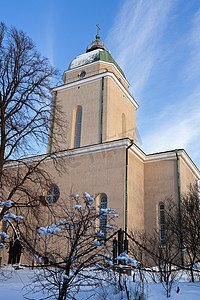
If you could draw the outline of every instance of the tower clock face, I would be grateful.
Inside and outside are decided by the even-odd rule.
[[[47,192],[45,196],[45,200],[48,205],[52,205],[57,202],[58,198],[59,200],[60,192],[59,188],[56,184],[52,184]]]
[[[82,71],[79,76],[80,78],[84,78],[86,74],[86,72],[84,71]]]

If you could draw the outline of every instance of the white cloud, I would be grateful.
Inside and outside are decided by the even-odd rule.
[[[185,99],[181,106],[177,106],[177,104],[172,105],[168,111],[163,110],[155,121],[154,125],[151,130],[147,134],[144,138],[143,145],[146,151],[150,153],[155,152],[175,149],[176,148],[183,148],[190,152],[193,151],[194,159],[199,157],[199,148],[196,146],[199,145],[200,131],[200,108],[199,104],[200,94],[200,90],[191,95]]]
[[[165,1],[157,0],[126,0],[107,38],[107,43],[111,49],[113,56],[122,68],[131,84],[131,91],[136,99],[142,99],[146,87],[150,79],[155,75],[154,83],[159,82],[159,76],[153,68],[160,63],[160,58],[165,66],[165,76],[166,82],[161,87],[165,86],[165,92],[159,91],[160,99],[154,99],[154,105],[156,102],[156,111],[154,111],[155,106],[149,107],[149,111],[148,115],[142,115],[143,120],[139,120],[143,127],[141,131],[139,127],[139,129],[142,140],[142,149],[148,153],[163,151],[179,148],[184,148],[196,163],[200,166],[200,153],[199,149],[200,143],[200,83],[198,79],[200,75],[200,10],[195,12],[187,9],[180,11],[181,5],[178,1],[172,0]],[[186,26],[180,26],[179,22],[186,22],[184,13],[190,14]],[[168,83],[173,84],[168,94]],[[148,86],[149,99],[151,99],[151,90]],[[168,45],[168,38],[172,36],[173,37]],[[173,26],[168,26],[173,18]],[[177,31],[174,36],[170,30]],[[165,35],[168,29],[168,35]]]
[[[190,51],[190,59],[186,65],[185,71],[187,75],[187,78],[190,79],[194,80],[195,77],[199,79],[200,73],[200,9],[199,9],[194,16],[194,18],[192,24],[192,28],[190,32],[189,33],[188,44]]]
[[[188,47],[190,52],[187,53],[185,57],[185,65],[183,69],[183,74],[186,81],[190,79],[190,84],[187,84],[187,88],[184,97],[178,100],[178,92],[174,104],[170,105],[168,109],[164,107],[161,111],[160,115],[154,120],[154,124],[152,132],[149,132],[144,139],[144,148],[149,152],[163,151],[178,148],[184,148],[198,165],[200,165],[200,153],[199,149],[200,143],[200,85],[199,81],[200,69],[200,10],[193,17],[192,27],[188,32],[188,37],[185,42]]]
[[[158,48],[159,39],[165,28],[167,21],[167,17],[173,1],[167,0],[169,1],[142,0],[138,1],[129,0],[125,1],[121,11],[116,18],[116,21],[107,38],[109,44],[113,55],[116,60],[125,72],[128,80],[133,83],[132,87],[137,99],[149,78],[153,65],[157,57],[159,46]]]

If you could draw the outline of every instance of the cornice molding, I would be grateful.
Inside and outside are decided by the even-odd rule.
[[[56,92],[65,90],[80,86],[86,84],[96,81],[100,80],[102,77],[107,78],[111,78],[126,96],[131,103],[132,103],[136,110],[137,109],[140,107],[128,90],[126,90],[124,86],[120,82],[114,74],[114,73],[109,72],[105,72],[103,73],[91,76],[81,80],[70,83],[64,84],[60,86],[58,86],[52,89],[52,92]]]
[[[83,65],[79,67],[77,67],[73,69],[64,71],[64,73],[68,74],[73,72],[76,71],[83,69],[87,69],[89,67],[97,65],[103,63],[103,64],[107,64],[113,66],[114,68],[117,72],[123,79],[126,83],[129,88],[130,84],[127,80],[121,73],[117,67],[115,66],[116,65],[110,62],[99,60],[101,61],[97,61],[86,65]]]
[[[139,148],[135,145],[134,144],[131,148],[132,152],[142,161],[145,163],[151,163],[169,160],[177,160],[176,154],[175,150],[164,152],[151,154],[147,155]],[[180,160],[180,157],[183,161],[195,176],[199,181],[200,179],[200,171],[193,162],[184,149],[180,149],[177,153]]]
[[[183,161],[187,166],[189,169],[190,167],[190,169],[197,178],[199,181],[200,179],[200,171],[197,167],[193,162],[187,153],[183,150],[180,151],[182,151],[180,155],[178,150],[178,154],[180,158],[181,157]]]
[[[133,144],[130,149],[131,152],[136,155],[138,159],[144,163],[146,158],[146,154],[135,144]]]
[[[51,154],[51,156],[48,154],[23,159],[17,162],[15,161],[8,161],[4,168],[13,168],[33,164],[33,163],[53,161],[54,158],[58,159],[61,158],[65,158],[81,156],[94,153],[108,151],[122,148],[126,148],[132,143],[128,137],[123,139],[117,140],[101,143],[103,144],[98,144],[80,147],[81,148],[70,149]],[[175,150],[165,152],[150,154],[146,155],[136,144],[133,144],[129,150],[141,161],[145,164],[147,163],[151,163],[169,160],[177,160],[176,154]],[[200,179],[200,172],[199,170],[188,155],[183,149],[179,149],[177,153],[179,158],[183,159],[182,160],[196,177],[198,181]]]
[[[176,157],[176,155],[174,151],[170,151],[168,152],[164,152],[151,154],[147,155],[145,161],[146,163],[160,161],[164,160],[168,160],[175,159]]]
[[[39,162],[44,163],[49,161],[53,161],[53,159],[66,158],[80,156],[99,152],[112,150],[121,148],[126,147],[130,144],[130,140],[127,138],[128,139],[124,139],[107,142],[101,144],[97,144],[88,146],[84,146],[79,148],[70,149],[51,154],[53,155],[47,154],[41,155],[33,157],[25,158],[18,161],[8,161],[5,166],[6,170],[8,168],[14,168],[16,167],[28,165]]]

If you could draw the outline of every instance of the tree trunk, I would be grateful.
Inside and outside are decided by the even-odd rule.
[[[6,141],[6,133],[5,116],[5,108],[4,110],[3,105],[2,96],[0,92],[0,120],[1,132],[1,136],[0,153],[0,182],[1,184],[2,172],[4,164],[5,149]]]

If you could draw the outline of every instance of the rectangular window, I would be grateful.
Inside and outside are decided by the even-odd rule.
[[[106,238],[106,233],[107,217],[107,213],[106,215],[102,215],[100,221],[100,231],[104,234],[104,238]],[[100,209],[107,209],[107,197],[108,196],[104,195],[102,197],[101,195],[100,202]]]
[[[165,211],[164,206],[165,205],[161,204],[159,206],[159,228],[160,238],[160,242],[161,246],[165,246],[166,244],[165,228]]]

